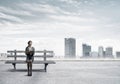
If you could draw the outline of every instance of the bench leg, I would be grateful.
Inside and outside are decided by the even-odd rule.
[[[16,63],[12,63],[13,66],[16,71]]]
[[[45,63],[45,66],[44,69],[46,73],[47,69],[48,63]]]

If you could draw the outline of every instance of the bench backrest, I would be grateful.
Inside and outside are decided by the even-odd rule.
[[[54,56],[54,52],[52,51],[42,50],[44,51],[35,51],[35,53],[34,57],[39,57],[44,58],[44,60],[45,62],[47,58],[52,58]],[[17,61],[17,57],[26,57],[25,52],[26,51],[18,50],[8,50],[7,53],[7,57],[13,57],[15,61],[16,59]],[[19,55],[19,54],[23,54],[24,55]]]

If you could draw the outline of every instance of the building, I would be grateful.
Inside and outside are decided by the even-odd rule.
[[[99,54],[98,56],[98,52],[94,51],[92,51],[91,53],[90,51],[90,56],[93,58],[98,58]]]
[[[76,56],[76,42],[75,38],[65,38],[65,57],[70,58],[75,58]]]
[[[82,49],[83,57],[89,57],[90,55],[91,50],[91,46],[86,44],[82,44]]]
[[[105,52],[104,50],[103,53],[104,56],[102,57],[105,57]]]
[[[107,47],[105,51],[105,57],[113,57],[113,48],[111,47]]]
[[[104,50],[102,46],[99,46],[98,49],[98,53],[99,57],[104,57],[105,53],[104,55]]]
[[[0,53],[0,60],[6,60],[7,57],[7,53]]]
[[[119,58],[120,58],[120,51],[117,51],[116,53],[116,57]]]

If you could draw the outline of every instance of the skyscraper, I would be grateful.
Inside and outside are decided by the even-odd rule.
[[[69,57],[72,58],[70,57],[74,58],[76,55],[76,42],[75,38],[65,38],[65,57]]]
[[[107,47],[105,53],[105,57],[113,57],[113,48],[111,47]]]
[[[104,57],[104,50],[102,46],[99,46],[98,51],[99,58],[100,57]]]
[[[82,44],[83,57],[89,57],[90,55],[91,50],[91,46],[86,44]]]
[[[119,58],[120,58],[120,51],[117,51],[116,53],[116,57]]]

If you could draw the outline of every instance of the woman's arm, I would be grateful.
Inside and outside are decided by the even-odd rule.
[[[28,47],[26,47],[25,52],[26,56],[27,55],[29,54]]]

